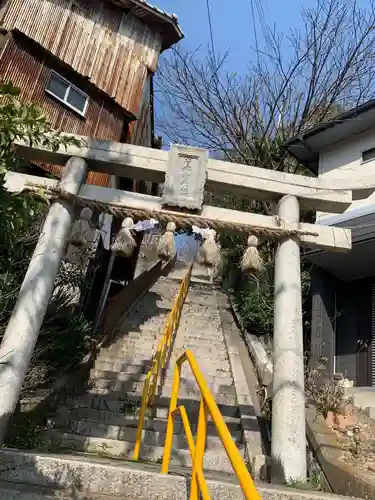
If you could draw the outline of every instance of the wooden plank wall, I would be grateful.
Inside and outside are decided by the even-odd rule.
[[[162,43],[161,36],[159,32],[117,6],[103,0],[21,0],[8,0],[8,6],[3,19],[3,27],[8,30],[18,30],[35,41],[110,96],[123,108],[137,116],[148,72],[155,72]]]
[[[125,119],[122,109],[103,94],[97,91],[94,87],[78,77],[72,72],[66,71],[53,57],[31,45],[29,41],[23,36],[15,34],[9,37],[0,58],[0,77],[7,81],[11,81],[16,86],[21,89],[21,97],[23,101],[36,104],[46,113],[54,129],[59,129],[69,133],[82,134],[97,138],[120,141],[123,130]],[[90,100],[85,118],[66,107],[45,92],[46,85],[53,69],[83,90],[90,96]],[[109,175],[91,172],[89,176],[89,183],[104,186],[109,186]],[[50,164],[42,164],[43,168],[56,176],[60,176],[62,167]]]

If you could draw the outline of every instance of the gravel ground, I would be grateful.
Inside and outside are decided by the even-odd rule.
[[[340,430],[335,426],[333,430],[336,435],[338,441],[341,445],[343,450],[343,455],[342,459],[353,466],[358,467],[363,470],[369,471],[369,467],[374,467],[374,477],[375,475],[375,420],[370,419],[365,413],[349,405],[347,409],[350,421],[345,430]],[[357,454],[357,448],[353,438],[353,428],[358,427],[360,431],[360,440],[359,451]]]

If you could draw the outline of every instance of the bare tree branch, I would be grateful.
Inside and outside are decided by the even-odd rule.
[[[227,71],[227,53],[222,57],[207,55],[201,58],[199,51],[188,53],[176,48],[162,64],[156,87],[162,113],[157,118],[157,125],[172,141],[202,146],[216,152],[226,159],[278,170],[297,172],[300,167],[286,155],[282,147],[283,141],[321,121],[326,120],[343,111],[373,98],[375,94],[375,23],[374,4],[372,0],[367,8],[361,8],[356,0],[317,0],[315,8],[301,11],[302,29],[292,31],[286,36],[262,23],[264,46],[256,53],[251,53],[248,69],[244,75]]]

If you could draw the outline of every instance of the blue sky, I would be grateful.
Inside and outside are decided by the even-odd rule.
[[[229,64],[231,70],[241,72],[245,70],[249,57],[249,48],[255,45],[254,29],[253,28],[251,0],[210,0],[210,5],[215,45],[215,50],[222,54],[230,48]],[[200,45],[205,52],[210,40],[206,4],[206,0],[153,0],[158,7],[178,16],[180,24],[185,34],[184,46],[189,49],[195,49]],[[286,2],[279,0],[259,0],[263,8],[265,20],[272,26],[275,22],[278,30],[286,33],[291,28],[297,28],[300,23],[300,11],[302,7],[310,7],[316,4],[316,0],[290,0]],[[260,32],[260,24],[256,14],[258,37]]]

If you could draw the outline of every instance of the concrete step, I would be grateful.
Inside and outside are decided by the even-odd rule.
[[[162,329],[163,329],[166,323],[167,318],[163,318],[159,320],[144,322],[133,320],[135,321],[131,321],[127,317],[121,324],[118,328],[119,334],[129,332],[151,333],[153,332],[158,333]]]
[[[7,465],[0,471],[0,498],[6,500],[116,500],[185,500],[189,497],[190,471],[176,466],[171,468],[172,474],[160,474],[160,463],[154,464],[120,460],[112,460],[97,456],[62,455],[1,449],[0,460]],[[274,485],[261,484],[256,486],[261,497],[268,500],[352,500],[352,498],[330,494],[326,492],[313,492]],[[207,482],[212,498],[218,500],[243,500],[244,496],[235,477],[231,475],[207,472]]]
[[[197,361],[202,372],[205,377],[214,376],[216,373],[219,378],[222,373],[231,374],[231,370],[229,360],[220,360],[210,359],[205,357],[199,356],[195,356],[196,360]],[[168,376],[173,376],[173,371],[175,367],[174,356],[173,358],[173,362],[168,366],[166,374]],[[191,375],[191,370],[189,364],[185,364],[182,368],[182,373],[186,374],[190,373],[189,378]],[[181,353],[185,350],[181,350]]]
[[[144,359],[138,364],[123,360],[119,361],[115,360],[109,357],[105,358],[97,358],[94,364],[96,370],[100,370],[116,372],[128,373],[137,374],[146,374],[150,367],[152,363],[150,359]]]
[[[121,355],[136,351],[145,352],[150,352],[151,356],[156,349],[159,343],[160,339],[156,337],[154,339],[148,340],[140,338],[136,340],[134,339],[122,342],[120,345],[112,345],[102,349],[99,354],[106,353],[113,355]]]
[[[200,294],[194,293],[196,294],[188,294],[187,298],[185,300],[184,307],[185,305],[189,306],[193,306],[197,308],[200,306],[205,305],[213,308],[217,307],[217,303],[216,298],[209,294],[204,294],[203,296]]]
[[[139,381],[137,380],[117,380],[101,378],[90,378],[90,385],[91,389],[99,389],[108,391],[108,393],[113,392],[129,392],[142,393],[144,386],[144,380]],[[200,397],[200,391],[195,379],[186,380],[185,378],[180,381],[180,389],[179,394],[181,397],[190,395],[199,399]],[[223,384],[219,385],[213,381],[209,386],[215,398],[218,393],[222,396],[236,395],[236,393],[234,385],[227,385]],[[162,394],[171,394],[173,380],[167,379],[163,385]]]
[[[90,379],[93,380],[105,379],[109,380],[122,381],[143,382],[145,379],[147,374],[143,373],[139,374],[140,373],[124,372],[118,372],[107,370],[99,370],[94,368],[90,370]]]
[[[81,395],[71,397],[67,399],[67,406],[74,408],[88,408],[126,414],[136,414],[139,409],[141,401],[141,395],[133,393],[103,394],[96,390],[89,390]],[[238,407],[233,396],[223,397],[219,396],[215,399],[223,416],[238,417]],[[167,418],[169,409],[170,400],[168,396],[164,394],[162,395],[157,395],[154,402],[155,416],[159,418]],[[200,401],[194,398],[188,397],[183,397],[179,399],[179,405],[184,405],[189,413],[194,417],[198,415]]]
[[[154,353],[153,350],[148,350],[144,352],[139,350],[130,351],[122,353],[123,352],[116,353],[104,351],[100,351],[97,357],[96,362],[98,361],[117,362],[115,363],[122,362],[126,364],[146,365],[144,364],[150,365],[152,361],[152,357]],[[98,367],[95,362],[95,366],[97,369]]]
[[[188,338],[186,337],[191,337],[194,339],[199,339],[216,340],[221,343],[224,343],[224,339],[223,335],[222,330],[214,327],[210,328],[206,328],[202,327],[201,328],[195,327],[193,328],[189,326],[184,325],[180,325],[178,329],[178,336]]]
[[[159,297],[155,300],[155,296],[145,296],[142,300],[136,303],[130,310],[128,316],[132,317],[136,314],[145,317],[151,317],[150,312],[154,316],[163,316],[167,314],[173,306],[174,301],[172,300]]]
[[[100,438],[81,436],[70,433],[64,433],[54,430],[50,430],[46,432],[50,440],[59,445],[61,448],[95,454],[101,456],[131,458],[134,450],[134,442]],[[218,471],[222,472],[233,473],[233,469],[224,450],[215,449],[211,451],[206,451],[204,458],[203,466],[204,470]],[[160,463],[162,459],[164,450],[163,446],[147,445],[141,445],[140,459],[142,460]],[[179,449],[173,449],[171,463],[179,466],[188,467],[192,467],[192,462],[189,450]],[[245,456],[244,447],[238,446],[241,456]]]
[[[62,405],[59,409],[55,419],[52,420],[51,423],[56,423],[57,427],[66,429],[73,425],[80,420],[108,426],[120,426],[137,428],[138,424],[138,416],[134,415],[125,415],[124,413],[103,411],[86,408],[78,408],[74,409]],[[160,432],[166,432],[167,418],[145,418],[144,429]],[[225,417],[226,424],[233,435],[241,433],[241,423],[239,418],[233,417]],[[182,422],[180,417],[176,416],[174,420],[174,433],[179,434],[184,432]],[[208,427],[208,434],[216,435],[216,427],[209,416]],[[198,421],[197,419],[190,422],[192,432],[196,432]]]
[[[159,475],[160,463],[154,466],[145,464],[113,460],[97,456],[88,456],[45,454],[12,450],[1,450],[1,461],[10,467],[2,467],[0,474],[1,481],[0,490],[2,500],[44,500],[48,499],[91,500],[161,500],[184,500],[188,498],[187,493],[186,479],[180,478],[177,482],[172,475]]]
[[[139,384],[139,391],[126,391],[121,387],[116,390],[107,387],[103,388],[93,386],[85,392],[89,394],[112,398],[112,397],[124,399],[131,401],[140,401],[144,384]],[[199,405],[201,394],[199,390],[181,388],[179,394],[179,402],[184,401],[184,403],[190,407],[200,406]],[[233,394],[218,393],[213,395],[218,405],[233,406],[237,406],[237,397]],[[155,398],[155,406],[164,406],[165,404],[169,405],[169,400],[172,393],[172,387],[163,387],[161,393]],[[163,403],[165,399],[167,403]]]
[[[180,334],[186,335],[191,334],[195,335],[199,335],[203,337],[207,336],[208,339],[211,336],[215,336],[221,333],[221,339],[223,340],[222,330],[220,325],[216,325],[212,322],[199,324],[195,323],[187,322],[186,323],[180,322],[179,326],[179,330]]]
[[[229,388],[227,393],[213,393],[214,398],[217,404],[229,406],[237,406],[237,398],[235,394],[235,389]],[[185,400],[186,401],[193,401],[200,402],[201,394],[199,389],[196,390],[192,388],[185,389],[181,387],[179,394],[179,401]],[[172,387],[164,386],[162,389],[161,397],[170,399],[172,392]]]
[[[115,345],[122,345],[123,342],[138,340],[138,341],[143,340],[149,341],[159,338],[161,334],[157,332],[150,331],[150,332],[129,331],[119,336],[118,336],[107,346],[109,347]]]
[[[123,381],[119,381],[99,378],[101,379],[93,378],[95,379],[90,378],[90,387],[93,389],[107,390],[109,392],[127,392],[142,393],[144,386],[144,381],[135,381],[131,380]]]
[[[227,352],[226,346],[224,340],[222,336],[218,336],[214,337],[213,336],[207,337],[200,334],[184,334],[178,331],[176,338],[175,345],[176,347],[185,346],[193,346],[192,349],[202,348],[205,349],[213,349],[218,350],[222,352]]]
[[[195,322],[200,323],[209,323],[211,319],[216,322],[220,322],[220,317],[219,310],[216,306],[212,305],[208,306],[205,303],[205,298],[201,298],[200,303],[193,303],[185,302],[183,306],[183,315],[188,311],[191,315],[191,317]]]
[[[108,371],[93,369],[90,372],[90,380],[103,380],[121,382],[144,382],[147,374],[136,374],[132,373]],[[224,376],[220,380],[216,377],[204,377],[210,387],[213,386],[223,388],[223,392],[225,392],[227,388],[233,388],[233,380],[229,375],[225,381]],[[191,373],[189,377],[182,376],[180,380],[181,387],[188,386],[198,387]],[[173,382],[173,377],[165,377],[163,386],[171,387]]]
[[[222,344],[225,345],[225,343],[222,331],[215,331],[211,332],[203,331],[198,331],[184,330],[179,328],[177,335],[178,339],[182,339],[186,342],[191,341],[188,343],[201,342]]]
[[[64,426],[64,431],[74,434],[91,438],[100,438],[119,441],[126,441],[136,443],[137,427],[117,426],[97,423],[83,420],[79,420],[73,424],[71,428]],[[144,429],[142,440],[142,444],[150,446],[164,446],[166,434],[165,429],[161,431],[150,429]],[[211,433],[207,435],[206,446],[206,450],[219,450],[223,448],[222,442],[216,433],[212,435],[215,428],[211,428]],[[185,435],[184,429],[181,428],[179,433],[174,432],[173,441],[173,447],[177,449],[183,449],[188,450],[188,444]],[[232,434],[233,439],[237,445],[242,444],[242,432],[238,431]]]
[[[204,314],[204,317],[210,316],[215,317],[219,317],[219,311],[216,303],[206,304],[205,302],[205,298],[198,303],[191,302],[185,300],[183,307],[183,311],[189,310],[189,311],[198,315],[200,314]]]
[[[236,395],[236,390],[233,381],[228,378],[228,380],[209,379],[205,377],[206,382],[214,396],[217,394]],[[195,391],[198,395],[200,394],[198,385],[194,378],[188,379],[181,379],[180,388],[180,394],[183,394],[183,390],[190,390]],[[170,391],[172,387],[173,383],[173,378],[169,377],[164,380],[163,389]]]
[[[228,363],[221,363],[220,365],[214,364],[211,367],[211,361],[209,366],[206,362],[206,364],[200,365],[201,370],[206,380],[207,381],[211,379],[216,379],[220,380],[220,383],[224,383],[223,381],[230,379],[233,382],[232,374]],[[183,364],[181,371],[181,376],[187,379],[191,379],[193,375],[190,366]],[[165,378],[173,378],[175,367],[174,363],[168,367],[166,371]]]
[[[184,343],[184,348],[190,350],[197,359],[202,358],[207,359],[207,361],[211,362],[211,359],[215,361],[223,360],[224,361],[228,360],[228,352],[223,346],[219,345],[215,347],[214,345],[210,346],[201,345],[197,343],[198,344],[192,344]]]

